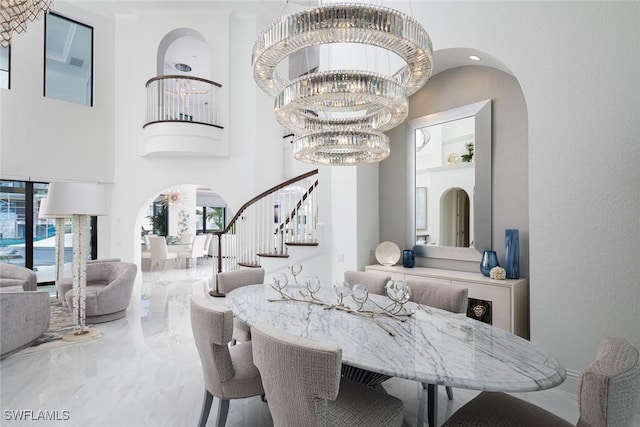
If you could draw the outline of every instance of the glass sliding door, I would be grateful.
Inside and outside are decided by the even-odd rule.
[[[46,198],[48,191],[48,184],[44,183],[33,183],[33,230],[32,249],[33,257],[32,268],[37,273],[39,283],[55,282],[55,277],[56,225],[56,220],[41,218],[39,214],[42,199]],[[72,221],[69,219],[64,219],[61,231],[65,236],[63,240],[65,246],[63,251],[64,269],[64,277],[70,277],[72,273],[72,259],[73,255],[72,246]]]
[[[26,266],[25,240],[26,236],[26,225],[25,207],[26,183],[19,181],[6,181],[2,180],[0,183],[0,262],[5,263],[9,263],[21,266]]]
[[[0,262],[13,264],[32,269],[36,272],[39,284],[53,282],[55,278],[55,252],[56,220],[41,218],[39,214],[42,199],[46,197],[48,192],[48,183],[2,180],[0,184]],[[65,277],[71,277],[73,250],[72,252],[73,229],[71,219],[66,219],[61,231],[65,233],[64,264]],[[89,258],[94,259],[97,251],[97,221],[93,216],[90,231],[91,237]]]

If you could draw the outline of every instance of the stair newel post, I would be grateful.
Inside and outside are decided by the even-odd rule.
[[[222,272],[222,233],[213,233],[217,238],[217,273]],[[217,280],[217,274],[214,274],[215,285],[215,289],[210,291],[209,294],[213,297],[222,297],[226,296],[223,293],[219,292]]]

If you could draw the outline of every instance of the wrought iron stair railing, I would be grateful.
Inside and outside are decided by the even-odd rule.
[[[222,231],[214,232],[214,255],[218,272],[233,270],[243,267],[260,267],[259,257],[287,257],[287,246],[295,245],[302,246],[317,246],[318,200],[318,170],[316,169],[281,183],[265,191],[244,204]]]

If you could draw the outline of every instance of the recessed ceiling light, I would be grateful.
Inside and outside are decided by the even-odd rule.
[[[469,58],[474,61],[479,61],[480,59],[480,57],[476,55],[470,55]]]
[[[176,69],[182,72],[189,72],[192,70],[191,66],[188,65],[183,63],[176,63],[175,66]]]

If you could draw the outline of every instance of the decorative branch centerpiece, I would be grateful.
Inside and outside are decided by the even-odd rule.
[[[351,285],[345,282],[338,282],[333,285],[333,290],[336,296],[336,303],[327,302],[317,297],[321,287],[320,279],[316,276],[309,276],[306,280],[303,288],[297,290],[298,296],[293,292],[297,291],[287,287],[289,281],[287,273],[282,272],[274,274],[272,287],[279,295],[281,299],[267,299],[271,302],[292,301],[308,303],[319,305],[327,309],[333,309],[370,318],[380,327],[392,336],[396,336],[390,329],[378,321],[377,317],[383,316],[403,322],[415,313],[404,308],[404,304],[409,301],[411,291],[404,281],[390,280],[385,287],[390,303],[384,306],[379,304],[369,297],[369,292],[367,287],[361,284]],[[302,271],[302,264],[295,263],[288,266],[296,285],[301,286],[297,278]],[[347,302],[349,297],[356,303],[356,307],[348,306]],[[364,307],[368,300],[376,308]]]

